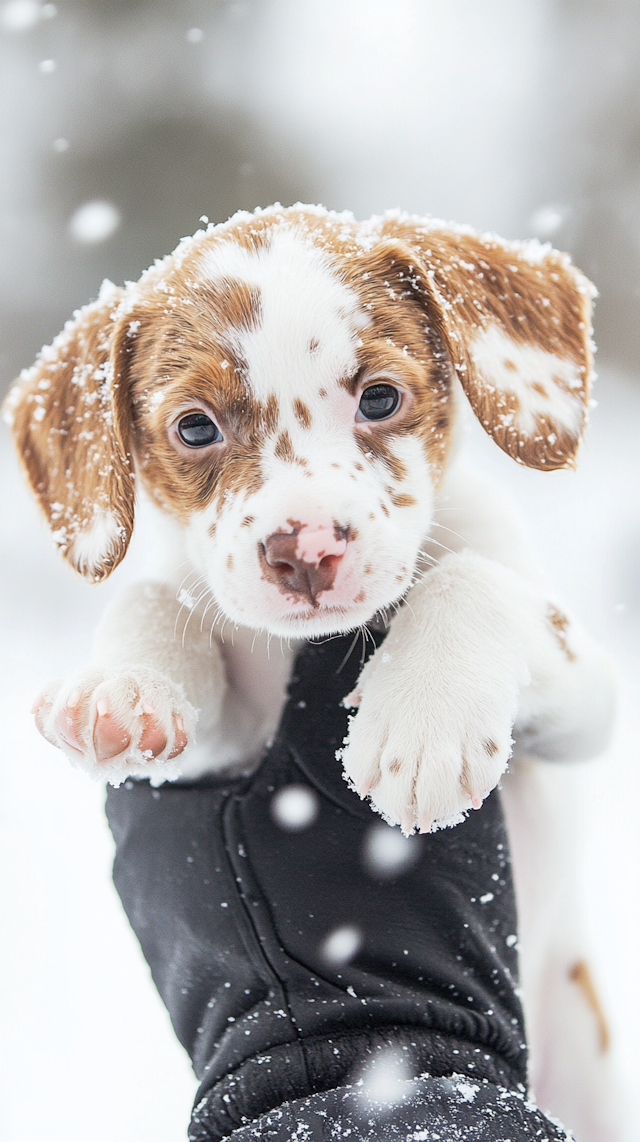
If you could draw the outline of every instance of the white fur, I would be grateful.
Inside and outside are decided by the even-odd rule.
[[[97,510],[88,526],[75,534],[71,546],[71,553],[74,564],[81,572],[94,569],[115,553],[116,547],[122,533],[122,527],[115,515],[109,511]]]
[[[515,396],[518,402],[518,411],[514,414],[507,410],[500,418],[505,425],[512,424],[526,435],[536,432],[536,416],[545,416],[577,436],[583,424],[584,407],[577,391],[581,389],[583,381],[575,364],[533,345],[521,344],[514,341],[495,324],[490,324],[479,332],[470,343],[470,355],[487,386]],[[539,388],[531,387],[534,381]]]

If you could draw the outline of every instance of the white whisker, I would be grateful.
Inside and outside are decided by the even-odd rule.
[[[208,586],[203,590],[189,609],[189,612],[183,629],[181,642],[184,649],[186,632],[191,618],[194,612],[197,608],[202,599],[211,593],[211,588]]]

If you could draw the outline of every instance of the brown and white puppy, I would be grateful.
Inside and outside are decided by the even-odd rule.
[[[588,415],[591,287],[565,256],[535,242],[514,243],[464,228],[391,213],[364,223],[314,207],[275,207],[200,231],[124,289],[105,283],[96,302],[79,311],[10,394],[7,407],[25,470],[62,554],[84,577],[99,582],[122,560],[131,537],[136,500],[153,516],[164,546],[149,581],[129,590],[109,611],[98,633],[93,664],[49,688],[38,702],[37,722],[45,737],[95,776],[118,783],[131,774],[164,780],[254,764],[278,720],[296,640],[360,629],[376,615],[390,616],[388,638],[368,663],[347,703],[357,709],[341,759],[353,786],[406,832],[454,822],[486,796],[505,771],[515,736],[520,752],[552,760],[590,756],[607,743],[613,690],[607,661],[551,597],[531,550],[501,496],[461,464],[455,439],[463,391],[486,431],[516,462],[545,471],[573,465]],[[593,1110],[589,1138],[600,1138]],[[269,638],[281,643],[269,659]]]

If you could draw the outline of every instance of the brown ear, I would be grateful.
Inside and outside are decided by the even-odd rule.
[[[10,423],[24,469],[60,551],[76,570],[93,582],[107,577],[124,556],[133,530],[134,480],[129,450],[126,387],[118,369],[118,343],[116,310],[125,292],[105,281],[97,301],[76,312],[52,345],[43,349],[31,369],[25,371],[5,401],[5,417]]]
[[[410,248],[414,274],[411,286],[426,295],[426,304],[448,347],[457,375],[480,422],[501,448],[521,464],[544,470],[572,466],[587,420],[592,357],[591,304],[596,289],[570,262],[569,257],[537,242],[506,242],[495,236],[433,222],[389,216],[383,220],[381,236],[399,238]]]

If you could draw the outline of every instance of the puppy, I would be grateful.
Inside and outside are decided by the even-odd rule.
[[[108,611],[97,633],[93,664],[49,686],[36,703],[36,723],[45,737],[95,777],[118,784],[129,776],[148,777],[151,783],[255,766],[277,723],[298,640],[362,631],[374,617],[390,629],[344,702],[355,710],[340,758],[349,782],[386,819],[408,834],[458,822],[498,784],[517,742],[517,753],[548,760],[583,759],[600,751],[609,737],[613,700],[608,662],[551,594],[518,521],[503,496],[467,468],[459,454],[458,426],[465,397],[488,434],[518,463],[545,471],[573,465],[589,412],[591,286],[565,256],[535,242],[519,243],[393,212],[364,223],[311,206],[273,207],[200,231],[124,289],[105,281],[97,301],[79,311],[12,391],[6,405],[26,474],[63,557],[94,583],[107,577],[127,553],[136,505],[152,517],[157,541],[150,580],[129,589]],[[582,1077],[567,1077],[565,1098],[584,1105],[584,1066],[600,1102],[587,1108],[588,1139],[604,1137],[607,1095],[601,1021],[578,938],[555,929],[554,948],[562,946],[552,1013],[539,1024],[540,1057],[582,1058]],[[507,814],[521,823],[515,851],[529,856],[539,822],[526,813],[528,788],[523,765],[507,798]],[[524,975],[538,993],[553,957],[547,945]],[[536,931],[529,903],[521,902],[526,926]]]

